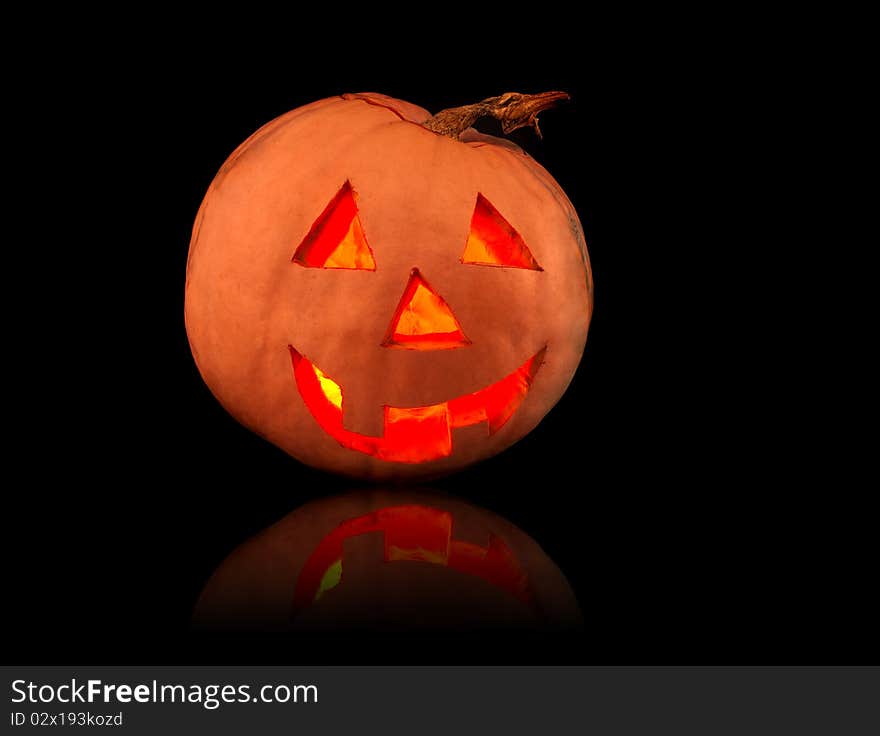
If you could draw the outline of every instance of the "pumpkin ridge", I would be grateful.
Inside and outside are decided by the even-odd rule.
[[[367,97],[359,93],[346,93],[339,96],[344,100],[357,100],[362,101],[370,105],[383,108],[389,110],[402,121],[407,120],[399,111],[388,105]]]
[[[587,273],[587,287],[592,301],[593,286],[592,275],[587,246],[582,227],[573,204],[564,191],[553,179],[549,172],[536,161],[530,157],[520,158],[513,155],[511,158],[529,173],[531,177],[538,181],[567,214],[569,223],[573,223],[570,228],[577,242]],[[501,149],[498,153],[502,156],[505,149]]]

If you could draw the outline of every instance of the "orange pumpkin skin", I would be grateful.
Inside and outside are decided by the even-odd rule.
[[[545,170],[513,143],[469,130],[456,141],[420,126],[431,114],[411,104],[375,93],[328,98],[289,112],[264,126],[231,155],[210,186],[195,221],[187,267],[185,315],[190,346],[201,375],[218,400],[236,419],[304,463],[324,470],[367,479],[403,481],[446,474],[498,453],[531,431],[564,393],[582,356],[592,309],[592,277],[581,225],[565,194]],[[494,423],[476,416],[448,420],[448,447],[428,460],[391,449],[383,407],[418,407],[445,406],[496,385],[533,358],[528,389],[509,416],[499,408]],[[357,216],[373,258],[375,270],[305,267],[293,258],[334,196],[349,184],[356,198]],[[410,350],[388,345],[389,327],[414,268],[449,307],[468,341],[455,349]],[[478,194],[485,198],[517,232],[542,270],[463,263]],[[335,434],[324,425],[293,374],[296,355],[321,370],[342,393],[342,421]],[[398,432],[397,442],[418,444],[419,415]],[[437,441],[433,429],[425,443]]]
[[[583,626],[582,614],[570,585],[558,567],[531,537],[498,515],[462,501],[435,493],[397,490],[358,491],[306,504],[236,548],[213,573],[199,596],[193,615],[193,625],[203,629],[292,631],[313,629],[410,628],[450,629],[475,628],[579,629]],[[341,572],[318,596],[315,582],[337,558]],[[322,557],[320,552],[336,534],[336,550]],[[477,564],[461,563],[462,556]],[[396,524],[389,518],[397,511]]]

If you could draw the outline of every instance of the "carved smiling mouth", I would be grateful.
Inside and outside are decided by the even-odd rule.
[[[385,405],[382,436],[371,436],[350,431],[343,426],[343,389],[292,346],[288,346],[292,361],[295,381],[305,404],[321,428],[345,447],[386,461],[415,464],[447,457],[452,453],[452,429],[487,422],[489,436],[496,432],[510,419],[524,399],[544,359],[546,346],[501,380],[474,393],[465,394],[441,403],[426,406],[403,408]]]

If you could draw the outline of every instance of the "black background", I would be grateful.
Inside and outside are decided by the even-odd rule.
[[[815,461],[792,450],[809,395],[800,394],[799,377],[774,362],[785,333],[762,291],[788,250],[785,233],[769,226],[767,177],[751,122],[760,95],[741,61],[715,58],[711,33],[699,42],[625,24],[573,32],[515,54],[534,29],[498,32],[477,54],[458,38],[446,54],[436,45],[395,45],[378,61],[375,39],[331,37],[319,51],[254,42],[244,50],[238,36],[184,55],[159,40],[131,47],[122,39],[60,59],[30,86],[38,99],[18,124],[38,130],[26,191],[53,204],[32,215],[41,251],[22,281],[49,270],[34,296],[16,301],[27,333],[18,356],[26,355],[26,414],[12,448],[26,460],[26,472],[8,486],[10,565],[5,605],[14,633],[6,656],[30,663],[395,663],[822,663],[864,661],[867,583],[863,539],[851,523],[858,512],[848,488],[827,484],[822,495],[803,483]],[[501,456],[431,485],[502,514],[538,541],[569,578],[588,621],[583,636],[442,635],[306,638],[196,636],[187,630],[193,602],[210,573],[236,545],[308,500],[354,488],[351,483],[309,470],[236,424],[209,395],[189,355],[183,321],[184,268],[193,219],[206,188],[229,153],[255,129],[291,108],[345,91],[380,91],[435,111],[503,92],[568,90],[573,101],[541,116],[544,141],[523,130],[511,136],[551,172],[572,200],[584,226],[595,276],[595,311],[584,359],[566,396],[533,433]],[[497,123],[483,120],[477,128],[499,135]]]

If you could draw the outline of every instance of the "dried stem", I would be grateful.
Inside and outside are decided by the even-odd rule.
[[[503,132],[507,134],[519,128],[528,126],[533,127],[538,136],[542,137],[538,122],[538,114],[563,100],[569,100],[569,95],[564,92],[555,91],[536,94],[525,94],[510,92],[470,105],[442,110],[422,124],[431,131],[456,139],[479,119],[483,117],[494,117],[501,122]]]

